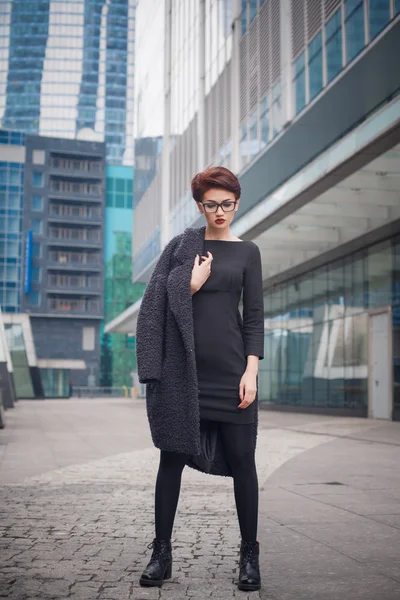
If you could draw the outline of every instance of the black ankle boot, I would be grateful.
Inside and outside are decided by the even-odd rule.
[[[238,589],[244,591],[255,591],[261,589],[261,583],[259,567],[259,542],[247,542],[242,539],[240,551],[239,574]]]
[[[159,540],[155,539],[147,548],[153,548],[153,552],[149,563],[142,574],[140,581],[140,585],[145,587],[156,586],[161,587],[165,580],[171,578],[172,574],[172,549],[170,540]]]

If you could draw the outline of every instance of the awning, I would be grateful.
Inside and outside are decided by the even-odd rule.
[[[137,301],[127,309],[115,318],[105,326],[105,333],[121,333],[131,335],[136,335],[136,327],[138,314],[142,299],[140,299]]]
[[[264,281],[273,280],[291,269],[295,270],[308,261],[400,219],[400,98],[397,97],[317,158],[241,218],[233,226],[233,232],[240,237],[253,240],[259,247],[262,257]]]
[[[37,366],[42,369],[57,369],[84,370],[87,368],[84,360],[72,359],[63,359],[37,358]]]

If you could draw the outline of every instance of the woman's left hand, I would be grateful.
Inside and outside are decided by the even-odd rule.
[[[239,389],[239,394],[241,402],[238,407],[239,408],[244,409],[251,405],[254,401],[256,396],[257,388],[257,373],[248,371],[245,371],[241,379]]]

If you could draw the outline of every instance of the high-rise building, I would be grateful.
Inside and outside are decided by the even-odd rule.
[[[106,142],[108,163],[133,165],[133,109],[135,0],[39,0],[35,2],[0,0],[0,124],[5,129],[63,138],[72,138]]]
[[[259,402],[265,407],[285,407],[387,418],[400,417],[400,95],[400,72],[396,58],[400,55],[400,4],[399,0],[197,0],[190,3],[180,0],[140,0],[137,9],[138,58],[136,68],[136,94],[141,94],[142,111],[138,110],[138,137],[161,136],[163,143],[160,165],[134,209],[133,281],[147,282],[164,244],[187,226],[203,224],[189,190],[192,176],[210,164],[224,164],[241,178],[242,198],[232,231],[242,239],[253,240],[261,249],[265,295],[265,358],[259,365]],[[162,40],[165,60],[157,85],[150,81],[151,52],[143,59],[140,48],[152,39]],[[109,330],[134,330],[140,300],[119,316]],[[152,121],[145,109],[158,103],[157,130],[147,133]]]
[[[100,142],[105,142],[108,173],[113,169],[125,171],[122,180],[132,182],[116,192],[112,186],[116,179],[120,186],[121,176],[108,176],[106,182],[112,187],[106,189],[107,198],[115,198],[116,203],[107,205],[105,228],[105,248],[113,248],[122,234],[128,238],[127,244],[132,246],[133,129],[134,93],[135,0],[40,0],[33,2],[0,0],[0,126],[7,130],[51,137]],[[116,289],[116,276],[110,265],[110,253],[103,256],[108,266],[105,273],[107,298],[105,306],[127,305],[142,287],[131,285],[131,265],[124,262],[125,273],[119,269],[119,279],[123,278],[129,285],[119,286],[118,298],[109,297]],[[114,346],[112,364],[104,359],[107,348],[102,353],[102,381],[121,383],[121,376],[113,377],[113,365],[120,364],[119,372],[130,373],[133,363],[125,348],[132,346],[133,341],[118,336],[113,340],[121,346],[121,352]],[[107,321],[114,312],[107,310],[104,315]],[[12,299],[14,291],[7,290],[7,300]],[[131,376],[125,375],[123,381],[128,384]],[[102,338],[102,346],[111,342]],[[121,210],[126,215],[121,219]]]
[[[21,134],[0,130],[0,302],[11,354],[14,358],[14,375],[17,397],[65,396],[69,394],[69,385],[84,386],[98,384],[100,377],[100,327],[104,314],[104,274],[105,144],[100,143]]]

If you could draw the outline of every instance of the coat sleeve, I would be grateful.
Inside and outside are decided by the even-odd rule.
[[[136,331],[136,351],[138,375],[140,383],[156,383],[161,377],[165,324],[165,317],[167,305],[167,295],[166,284],[170,268],[170,259],[177,242],[177,238],[173,238],[165,247],[157,263],[143,296],[138,315]]]
[[[262,359],[264,355],[264,317],[263,294],[262,271],[261,255],[258,247],[252,243],[249,254],[246,268],[244,276],[243,295],[243,327],[245,351],[245,356],[254,355]]]

